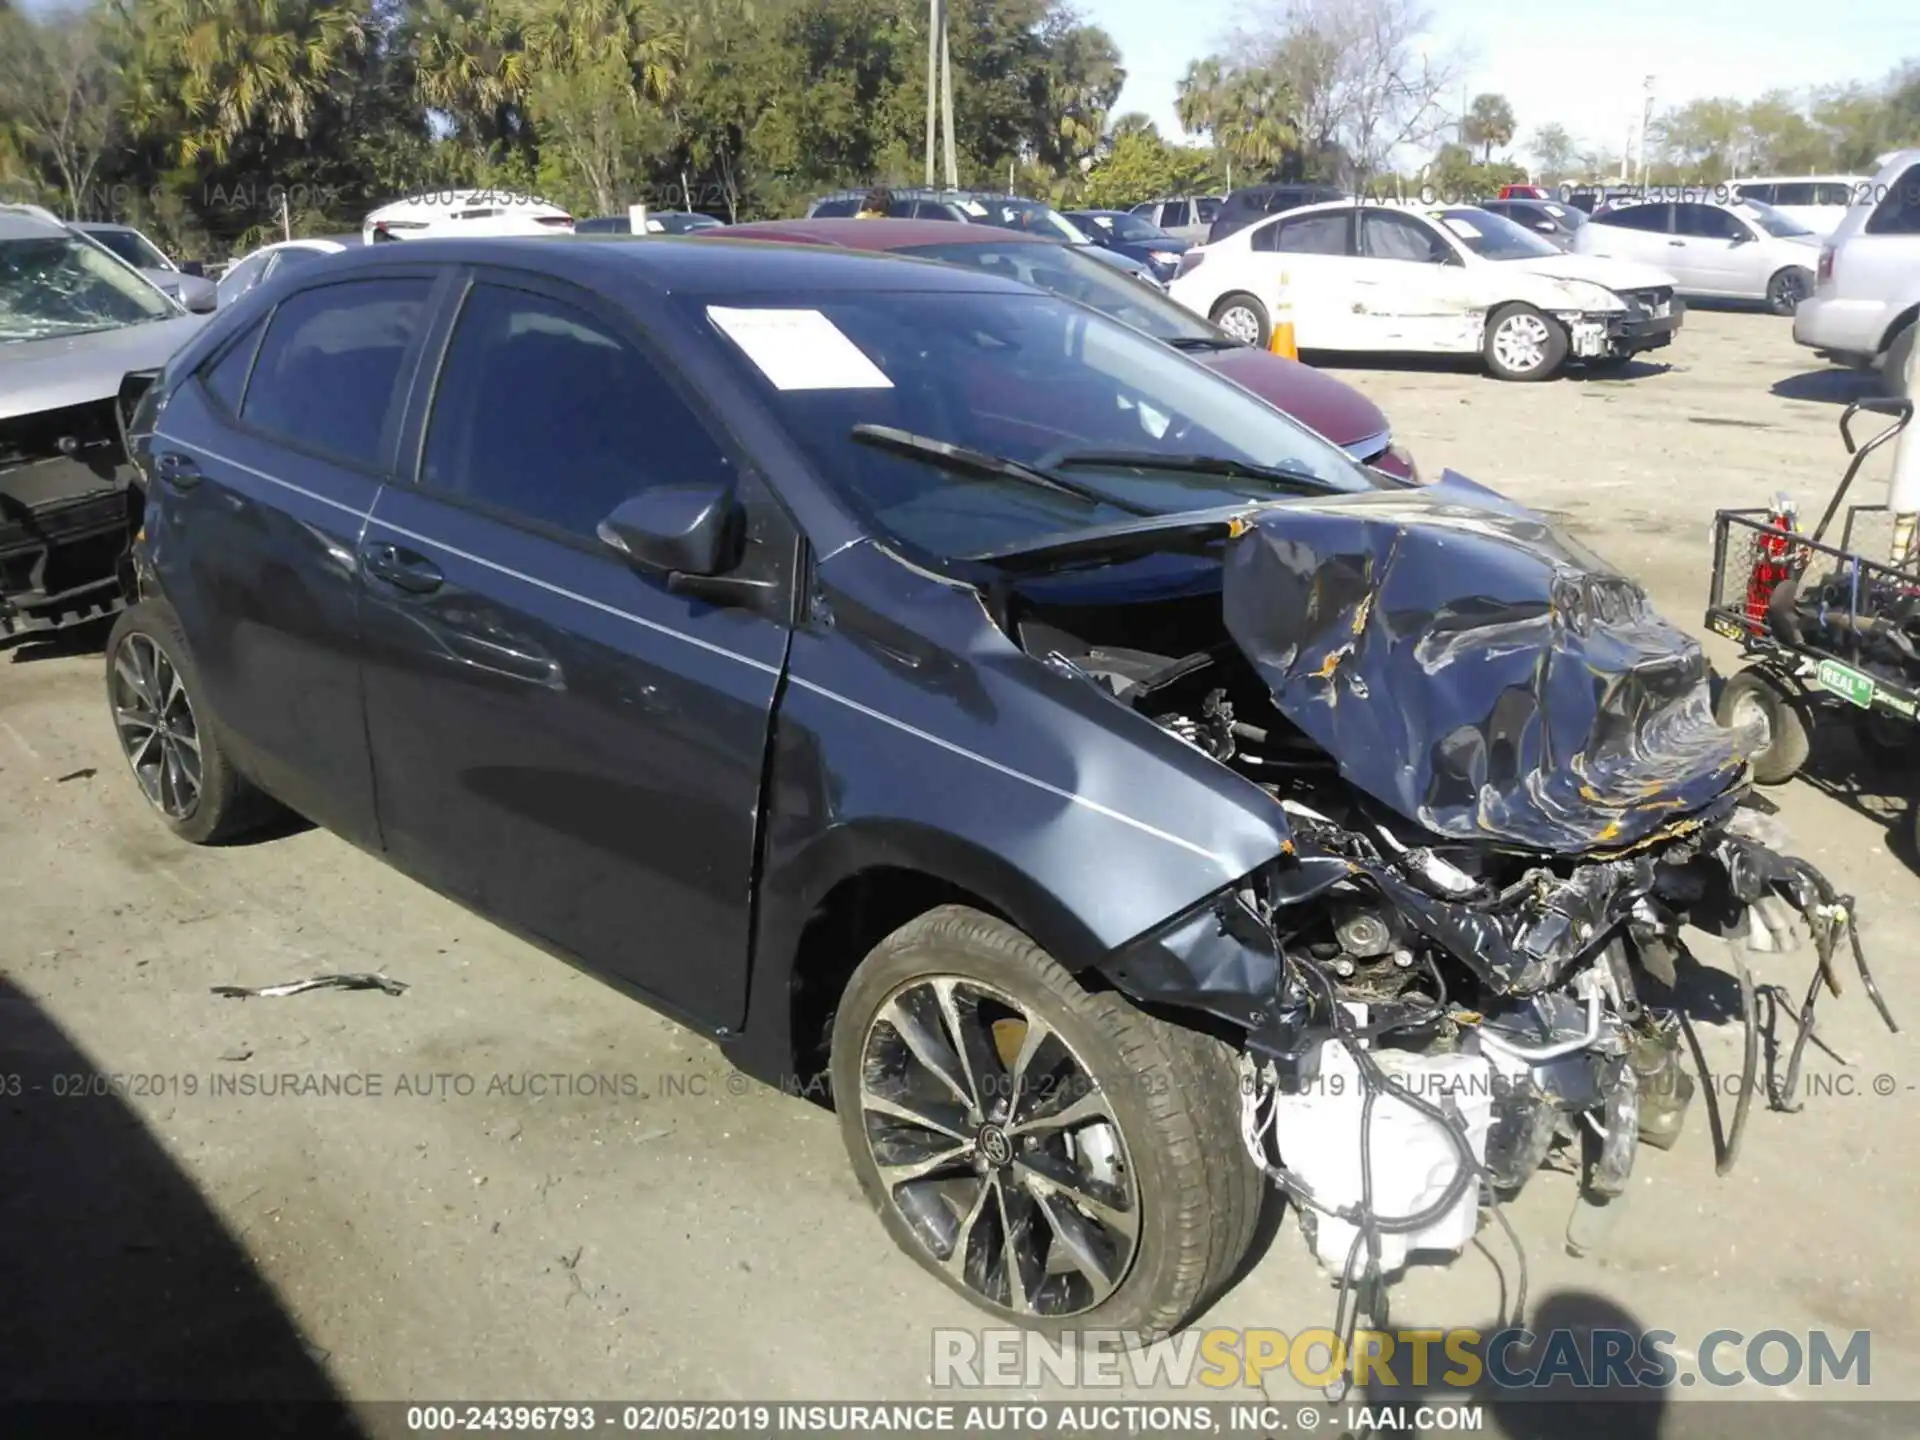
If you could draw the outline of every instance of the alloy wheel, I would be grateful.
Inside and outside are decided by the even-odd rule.
[[[893,993],[870,1021],[863,1044],[859,1103],[870,1153],[890,1205],[936,1265],[989,1306],[1024,1315],[1064,1318],[1101,1305],[1125,1279],[1137,1250],[1141,1220],[1139,1190],[1114,1110],[1098,1081],[1058,1031],[1002,990],[958,975],[914,979]]]
[[[1786,270],[1776,276],[1770,285],[1769,304],[1776,314],[1791,315],[1796,311],[1799,303],[1807,297],[1807,287],[1804,275],[1796,270]]]
[[[1260,338],[1260,323],[1258,317],[1246,306],[1234,306],[1223,311],[1217,323],[1223,331],[1235,339],[1251,345],[1258,345]]]
[[[1494,350],[1502,365],[1511,371],[1519,373],[1529,372],[1543,365],[1552,339],[1545,320],[1536,315],[1522,313],[1513,315],[1501,323],[1494,337]]]
[[[163,649],[149,636],[136,632],[124,637],[112,660],[111,697],[117,733],[140,786],[152,804],[172,820],[186,820],[199,804],[203,774],[199,732],[192,704],[176,667]]]

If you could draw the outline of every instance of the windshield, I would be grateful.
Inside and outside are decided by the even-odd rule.
[[[1314,491],[1364,491],[1390,484],[1244,390],[1136,331],[1048,294],[1004,291],[883,292],[829,293],[804,306],[786,298],[705,306],[703,317],[818,468],[880,531],[920,553],[939,558],[967,557],[1149,514],[1175,514]],[[854,435],[859,426],[972,452],[966,474],[929,461],[924,444],[873,444]],[[1300,476],[1200,473],[1195,461],[1221,459]],[[985,456],[1063,480],[1056,486],[982,465]]]
[[[1164,242],[1172,238],[1160,227],[1140,217],[1128,214],[1093,214],[1073,217],[1076,225],[1083,229],[1096,227],[1122,241],[1132,243],[1145,243]]]
[[[962,206],[970,212],[981,211],[976,218],[981,222],[1007,229],[1039,234],[1080,244],[1091,244],[1090,238],[1059,212],[1042,203],[1015,198],[975,197]]]
[[[169,270],[174,268],[161,252],[136,231],[117,229],[102,229],[83,232],[135,268]]]
[[[1738,212],[1760,226],[1771,236],[1778,238],[1789,238],[1814,235],[1813,231],[1770,205],[1760,201],[1745,201],[1735,208]]]
[[[1158,291],[1146,287],[1109,265],[1060,245],[1018,241],[999,243],[956,243],[906,248],[898,253],[989,271],[1084,305],[1167,343],[1207,349],[1237,347],[1239,343]]]
[[[1464,207],[1432,212],[1434,218],[1447,228],[1459,242],[1481,258],[1494,261],[1559,256],[1561,252],[1541,236],[1506,218],[1478,208]]]
[[[89,241],[65,233],[57,236],[0,239],[0,342],[12,342],[118,327],[174,317],[184,312],[144,278]]]

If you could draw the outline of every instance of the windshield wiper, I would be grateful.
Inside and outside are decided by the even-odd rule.
[[[1185,352],[1207,352],[1244,347],[1245,343],[1225,336],[1214,337],[1204,336],[1184,336],[1171,339],[1166,342],[1172,347]]]
[[[1149,451],[1088,451],[1069,454],[1056,460],[1055,465],[1060,468],[1135,468],[1258,480],[1297,488],[1330,489],[1330,481],[1306,468],[1289,463],[1263,465],[1222,456],[1165,453]]]
[[[1089,505],[1108,506],[1138,515],[1147,515],[1155,512],[1128,504],[1094,489],[1078,486],[1023,463],[888,426],[858,423],[849,434],[854,441],[910,459],[918,460],[964,477],[1009,479],[1020,483],[1066,495]]]

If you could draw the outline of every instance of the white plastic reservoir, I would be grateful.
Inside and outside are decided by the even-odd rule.
[[[1475,1161],[1484,1162],[1491,1117],[1493,1082],[1489,1063],[1483,1056],[1454,1053],[1427,1056],[1387,1049],[1368,1052],[1393,1083],[1374,1102],[1370,1125],[1372,1212],[1383,1219],[1409,1216],[1437,1203],[1462,1165],[1459,1150],[1442,1123],[1407,1104],[1401,1093],[1410,1093],[1448,1113],[1457,1113]],[[1276,1096],[1275,1140],[1282,1164],[1301,1179],[1323,1203],[1340,1208],[1361,1199],[1361,1116],[1364,1093],[1358,1066],[1347,1046],[1335,1039],[1321,1048],[1319,1076],[1300,1094]],[[1418,1231],[1379,1234],[1382,1273],[1399,1271],[1413,1252],[1460,1252],[1476,1233],[1480,1186],[1476,1175],[1448,1209]],[[1309,1227],[1319,1261],[1338,1276],[1345,1267],[1357,1228],[1351,1223],[1316,1211]],[[1363,1241],[1352,1263],[1355,1277],[1365,1270],[1366,1246]]]

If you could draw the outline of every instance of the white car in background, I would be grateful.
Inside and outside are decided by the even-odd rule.
[[[1658,264],[1674,276],[1680,294],[1691,297],[1764,301],[1773,314],[1789,316],[1813,289],[1821,241],[1808,228],[1767,205],[1749,201],[1731,205],[1698,201],[1653,200],[1623,205],[1595,215],[1574,237],[1574,253]]]
[[[1816,288],[1795,314],[1793,335],[1798,343],[1813,348],[1825,358],[1865,368],[1878,361],[1890,392],[1900,394],[1920,323],[1920,148],[1891,153],[1869,187],[1873,203],[1854,207],[1818,255]]]
[[[537,197],[484,189],[433,192],[395,201],[370,213],[363,222],[362,238],[365,243],[460,236],[483,237],[572,233],[575,223],[572,214]]]
[[[1833,233],[1854,205],[1871,203],[1871,177],[1852,175],[1762,177],[1731,182],[1729,192],[1738,199],[1767,205],[1823,238]]]
[[[325,255],[359,247],[363,243],[359,234],[331,237],[316,237],[277,242],[264,246],[233,262],[222,275],[217,285],[217,306],[222,309],[271,277],[296,266],[312,262]]]
[[[1300,350],[1483,356],[1492,374],[1509,380],[1545,380],[1571,360],[1601,366],[1668,343],[1682,320],[1670,275],[1652,267],[1567,254],[1526,228],[1474,206],[1430,207],[1342,200],[1291,209],[1187,253],[1169,294],[1246,343],[1267,346],[1284,297]]]

